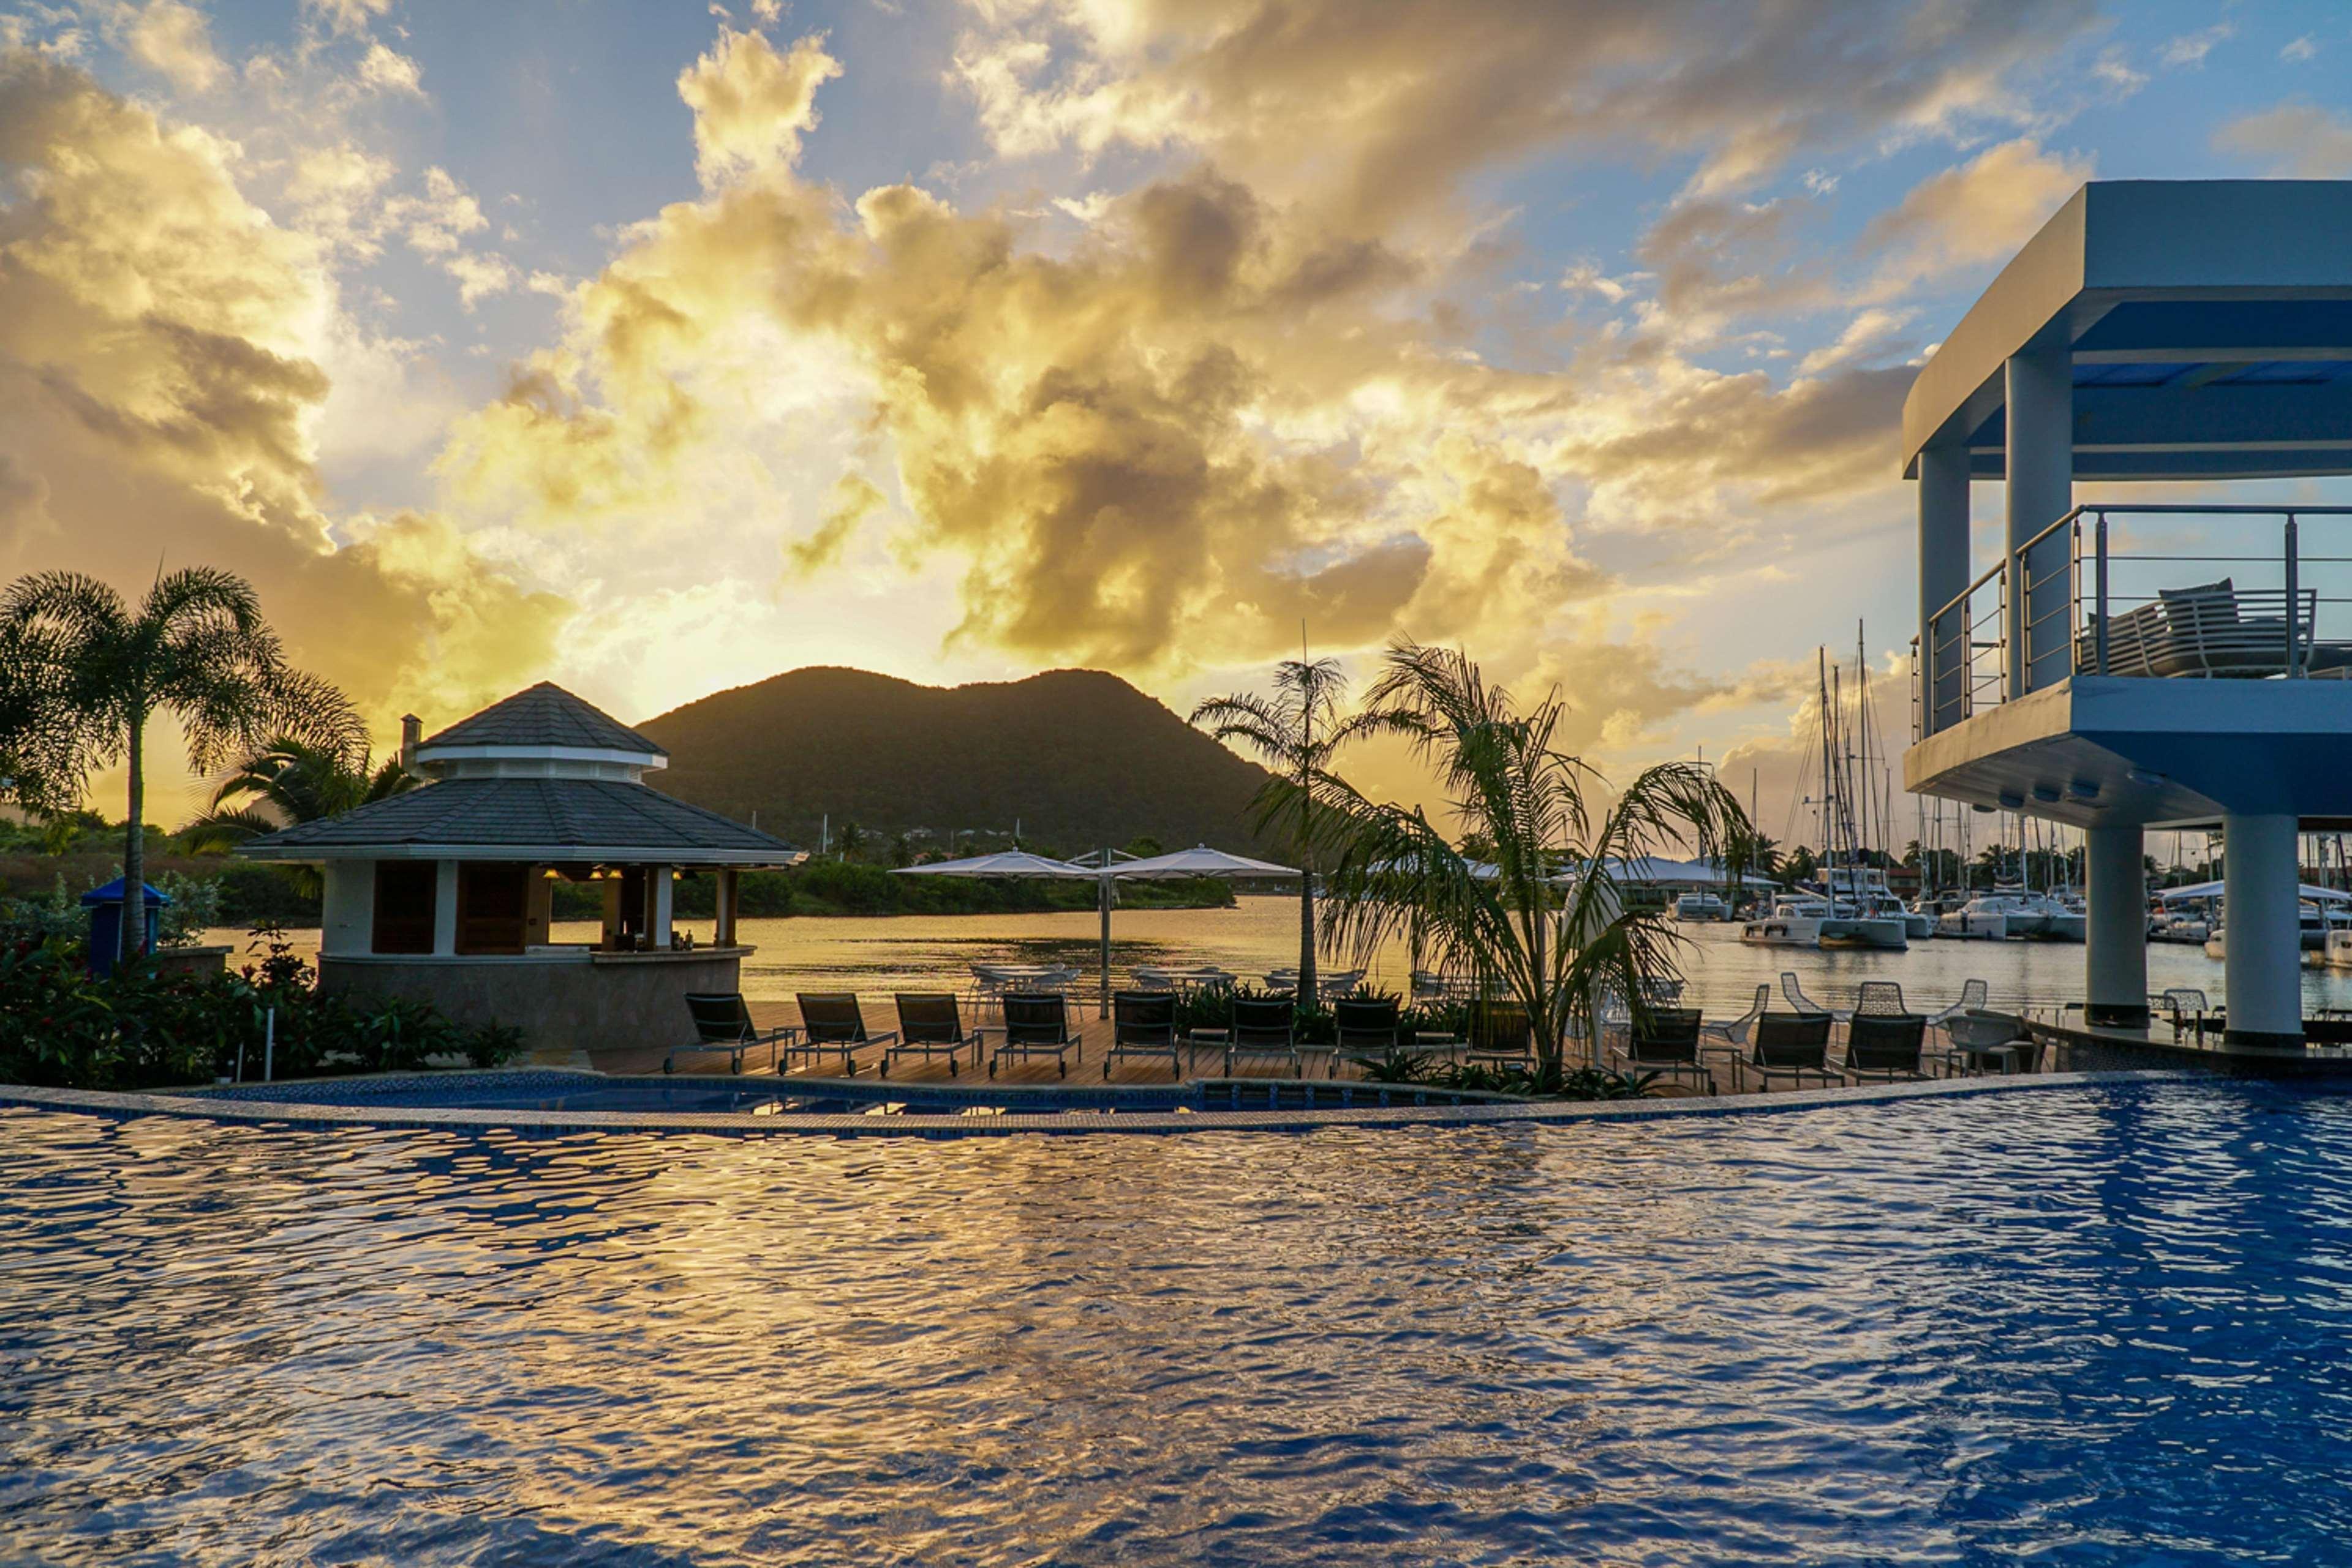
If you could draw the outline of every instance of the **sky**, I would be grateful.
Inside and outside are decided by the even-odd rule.
[[[1816,647],[1869,652],[1890,732],[1906,726],[1915,507],[1898,470],[1898,410],[1916,367],[2015,248],[2085,179],[2352,175],[2352,17],[2340,5],[1674,0],[754,0],[704,6],[589,0],[0,0],[0,575],[68,567],[136,592],[162,564],[218,563],[250,577],[297,661],[343,684],[388,741],[406,710],[436,728],[525,683],[551,678],[630,721],[787,668],[842,663],[944,685],[1076,665],[1112,669],[1182,711],[1307,647],[1369,678],[1391,638],[1460,644],[1515,692],[1566,698],[1569,743],[1612,774],[1701,751],[1781,834],[1813,701]],[[1370,751],[1350,767],[1376,795],[1426,791],[1402,754]],[[158,792],[160,818],[194,805],[185,781]]]

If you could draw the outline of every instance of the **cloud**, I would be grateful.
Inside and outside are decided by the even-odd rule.
[[[1913,318],[1916,312],[1872,307],[1858,312],[1832,342],[1810,352],[1799,363],[1799,374],[1811,376],[1882,353]]]
[[[2352,117],[2309,103],[2289,103],[2236,119],[2217,131],[2213,139],[2216,149],[2257,161],[2273,174],[2302,178],[2339,178],[2352,173]]]
[[[521,273],[509,262],[495,253],[463,253],[450,255],[439,264],[459,285],[461,306],[466,310],[472,310],[481,300],[509,290],[521,281]]]
[[[0,529],[0,578],[50,566],[88,570],[126,587],[153,574],[157,559],[218,564],[248,576],[299,659],[341,683],[384,722],[421,695],[492,697],[543,666],[570,608],[477,553],[446,519],[336,517],[323,510],[315,448],[334,390],[321,363],[347,363],[366,340],[342,310],[322,241],[276,224],[240,191],[231,146],[111,95],[80,71],[19,50],[0,58],[0,470],[39,487],[41,527]]]
[[[421,68],[415,60],[394,51],[380,42],[372,42],[358,68],[358,79],[366,87],[379,92],[423,97]]]
[[[1447,202],[1468,172],[1563,145],[1643,150],[1693,162],[1690,195],[1727,196],[1772,174],[1800,149],[1858,146],[2030,118],[2007,79],[2042,66],[2098,19],[2086,0],[1894,5],[1832,0],[1800,7],[1721,7],[1667,0],[1614,0],[1570,6],[1491,0],[1141,0],[1119,6],[1088,0],[972,0],[973,23],[957,47],[955,70],[994,146],[1016,157],[1067,147],[1093,156],[1116,148],[1196,150],[1272,195],[1324,200],[1336,220],[1355,228]]]
[[[184,0],[145,0],[144,5],[119,1],[100,7],[108,37],[134,61],[169,79],[177,89],[194,93],[206,93],[224,81],[229,70],[215,51],[205,14]]]
[[[346,36],[365,35],[373,20],[390,14],[394,0],[301,0],[301,12],[324,23],[334,32]]]
[[[2095,172],[2092,159],[2045,152],[2035,140],[2021,138],[1990,148],[1968,163],[1948,169],[1918,184],[1894,208],[1872,220],[1860,237],[1859,249],[1878,258],[1865,297],[1879,301],[1966,268],[1984,265],[2009,258]]]
[[[2304,63],[2315,58],[2321,49],[2315,37],[2307,34],[2293,39],[2279,51],[2279,58],[2285,63]]]
[[[793,566],[801,573],[814,573],[837,561],[856,529],[887,502],[884,494],[864,475],[845,474],[835,486],[834,504],[816,531],[804,539],[786,542],[785,552]]]
[[[2159,63],[2167,68],[2200,68],[2212,49],[2235,35],[2235,27],[2225,23],[2211,26],[2197,32],[2177,36],[2168,41],[2159,51]]]
[[[801,136],[817,123],[815,99],[818,87],[840,74],[839,63],[824,52],[823,34],[800,39],[787,54],[780,55],[763,35],[723,28],[717,45],[680,73],[677,85],[681,98],[694,112],[698,168],[706,185],[767,164],[788,166],[798,161]]]

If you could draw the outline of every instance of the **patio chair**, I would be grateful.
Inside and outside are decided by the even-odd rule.
[[[1484,999],[1472,1002],[1467,1041],[1464,1052],[1465,1062],[1532,1068],[1535,1064],[1532,1026],[1526,1008],[1516,1000]]]
[[[2198,988],[2172,988],[2165,991],[2160,997],[2160,1008],[2172,1014],[2176,1020],[2200,1018],[2210,1009],[2206,993]]]
[[[1800,1014],[1832,1016],[1832,1010],[1812,1001],[1803,994],[1797,974],[1793,972],[1781,972],[1780,978],[1782,993],[1793,1010]]]
[[[2040,1045],[2025,1034],[2022,1021],[2015,1016],[1982,1010],[1973,1010],[1950,1019],[1945,1026],[1952,1047],[1946,1055],[1948,1070],[1980,1072],[1988,1062],[1999,1061],[2002,1074],[2032,1070],[2038,1063]]]
[[[1949,1006],[1927,1016],[1927,1023],[1932,1026],[1945,1026],[1952,1019],[1970,1011],[1986,1008],[1989,1001],[1989,983],[1982,979],[1971,978],[1964,981],[1959,999]]]
[[[1925,1016],[1858,1011],[1849,1024],[1843,1068],[1844,1076],[1856,1079],[1922,1079],[1927,1076],[1921,1062],[1927,1023]]]
[[[1170,1062],[1172,1079],[1182,1078],[1182,1067],[1176,1025],[1177,998],[1171,990],[1127,990],[1113,994],[1113,1038],[1103,1055],[1102,1076],[1108,1081],[1115,1060],[1132,1056],[1150,1057],[1165,1056]]]
[[[1270,997],[1234,998],[1231,1026],[1227,1029],[1195,1031],[1194,1042],[1222,1045],[1224,1052],[1223,1076],[1231,1078],[1235,1056],[1288,1058],[1296,1077],[1304,1077],[1303,1058],[1296,1044],[1296,1000],[1286,994]]]
[[[1361,986],[1364,973],[1361,969],[1319,973],[1317,987],[1319,997],[1326,1001],[1333,1001],[1349,995]]]
[[[1025,1060],[1035,1056],[1051,1056],[1056,1060],[1058,1075],[1066,1078],[1070,1054],[1083,1054],[1079,1039],[1069,1030],[1067,996],[1056,992],[1007,991],[1002,1000],[1005,1040],[989,1059],[989,1076],[994,1078],[999,1065],[1009,1057]]]
[[[1177,989],[1176,980],[1165,968],[1148,966],[1138,966],[1131,971],[1131,984],[1138,991],[1173,995]]]
[[[852,993],[798,994],[805,1039],[782,1050],[785,1060],[805,1055],[814,1059],[832,1052],[841,1056],[845,1076],[855,1076],[855,1051],[858,1046],[896,1043],[898,1033],[869,1034],[863,1022],[857,997]]]
[[[1725,1023],[1702,1026],[1702,1036],[1705,1040],[1717,1040],[1744,1056],[1749,1045],[1749,1036],[1754,1024],[1768,1009],[1772,992],[1769,984],[1759,984],[1750,1009],[1739,1017]]]
[[[1397,1056],[1401,1005],[1395,998],[1343,997],[1332,1004],[1337,1027],[1331,1074],[1336,1078],[1338,1065],[1342,1059],[1360,1065],[1390,1062]]]
[[[1827,1050],[1833,1020],[1828,1013],[1766,1014],[1757,1020],[1749,1065],[1763,1080],[1768,1090],[1776,1078],[1789,1078],[1801,1089],[1808,1075],[1819,1079],[1824,1088],[1841,1081],[1838,1074],[1827,1065]]]
[[[898,994],[895,998],[899,1026],[899,1041],[884,1051],[880,1063],[880,1075],[887,1077],[895,1059],[904,1055],[920,1055],[926,1059],[944,1053],[951,1078],[959,1073],[959,1056],[968,1049],[977,1064],[983,1049],[982,1033],[977,1027],[967,1030],[961,1023],[958,999],[949,993],[930,994]]]
[[[730,1057],[730,1072],[740,1075],[744,1053],[763,1044],[771,1047],[771,1070],[774,1068],[777,1050],[803,1032],[795,1026],[778,1026],[762,1031],[754,1024],[741,993],[688,994],[685,997],[698,1037],[695,1043],[674,1047],[664,1059],[663,1073],[674,1073],[676,1058],[682,1054],[725,1052]]]
[[[1700,1044],[1703,1018],[1700,1009],[1649,1008],[1633,1023],[1624,1049],[1610,1053],[1629,1071],[1655,1073],[1670,1077],[1691,1077],[1695,1086],[1703,1085],[1709,1095],[1718,1093],[1716,1079],[1701,1061]]]

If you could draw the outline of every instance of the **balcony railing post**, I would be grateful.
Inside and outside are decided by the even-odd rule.
[[[2286,675],[2289,679],[2302,676],[2300,618],[2298,525],[2295,514],[2291,511],[2286,514],[2284,531],[2284,564],[2285,591],[2286,657]]]
[[[2108,572],[2107,520],[2105,512],[2097,512],[2095,526],[2095,587],[2094,637],[2096,673],[2101,676],[2108,674]]]

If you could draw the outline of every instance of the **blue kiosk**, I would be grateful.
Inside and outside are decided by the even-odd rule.
[[[104,976],[111,973],[119,962],[125,889],[124,878],[120,877],[83,895],[79,902],[91,913],[88,966],[92,975]],[[144,913],[142,951],[152,953],[160,946],[160,911],[172,900],[151,885],[142,884]]]

